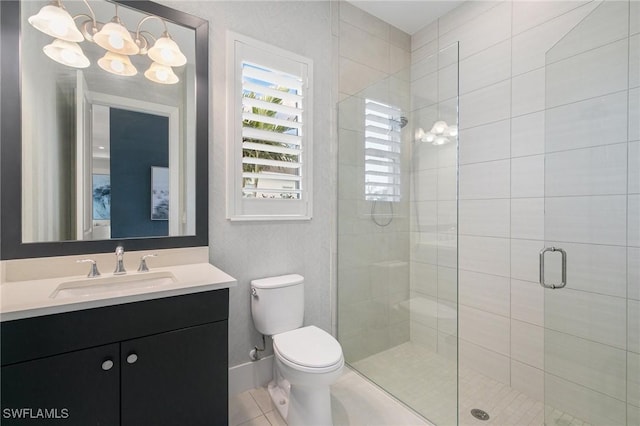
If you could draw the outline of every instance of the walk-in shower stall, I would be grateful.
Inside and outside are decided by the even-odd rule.
[[[442,424],[455,424],[457,413],[457,182],[458,118],[458,45],[454,44],[437,53],[341,102],[339,107],[338,333],[348,364],[424,416]]]
[[[470,46],[485,35],[461,30],[459,40],[440,29],[435,52],[338,103],[338,335],[348,365],[434,424],[557,425],[640,425],[640,3],[633,1],[593,1],[534,6],[501,1],[484,8],[470,25],[480,25],[484,15],[509,17],[508,35],[470,54]],[[543,16],[542,7],[554,7],[555,15]]]

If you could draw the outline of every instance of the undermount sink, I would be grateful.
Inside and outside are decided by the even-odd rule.
[[[52,293],[49,297],[55,299],[75,297],[89,297],[97,295],[110,294],[115,295],[128,293],[133,290],[150,290],[177,283],[175,276],[170,272],[165,271],[161,272],[134,273],[123,275],[116,275],[105,277],[100,277],[64,282],[59,285]]]

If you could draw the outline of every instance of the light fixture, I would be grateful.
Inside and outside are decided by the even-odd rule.
[[[431,143],[436,146],[443,145],[451,141],[449,138],[455,138],[458,134],[458,129],[456,125],[449,126],[445,121],[439,120],[435,122],[430,131],[426,132],[420,127],[416,133],[416,140],[423,142]]]
[[[446,137],[440,136],[436,137],[435,137],[432,143],[432,144],[436,146],[443,145],[449,142],[449,141]]]
[[[176,76],[171,67],[157,63],[158,62],[153,62],[144,74],[146,78],[154,82],[164,84],[176,84],[180,79]]]
[[[91,13],[72,16],[65,10],[61,0],[53,0],[50,4],[41,8],[39,12],[28,19],[29,23],[38,30],[55,38],[53,42],[43,48],[45,54],[59,63],[76,68],[84,68],[90,65],[89,59],[85,56],[77,42],[86,40],[94,43],[107,50],[106,54],[96,62],[104,71],[123,76],[132,76],[138,74],[128,55],[147,55],[153,62],[144,74],[149,80],[163,84],[176,84],[179,80],[171,67],[183,66],[188,61],[179,46],[170,36],[166,21],[155,15],[148,15],[141,19],[136,27],[135,36],[124,26],[118,15],[118,4],[115,5],[115,15],[110,22],[103,24],[97,21],[94,11],[87,0],[82,0]],[[164,33],[157,39],[147,31],[141,31],[142,24],[150,19],[159,19],[164,27]],[[82,17],[88,18],[76,26],[75,20]],[[150,49],[149,38],[155,42]]]
[[[166,30],[161,37],[157,39],[153,47],[149,49],[148,56],[154,61],[162,65],[171,66],[180,66],[185,65],[187,61],[185,55],[181,52],[179,47],[176,42],[172,39]]]
[[[90,61],[84,54],[82,50],[77,43],[59,39],[55,39],[51,44],[44,46],[43,51],[48,57],[61,64],[76,68],[86,68],[90,65]]]
[[[443,134],[447,127],[447,123],[441,120],[435,122],[431,130],[431,133],[438,135],[439,134]]]
[[[108,51],[107,51],[103,57],[98,60],[98,65],[104,70],[110,73],[122,76],[132,76],[137,74],[137,70],[128,56]]]
[[[54,1],[50,4],[42,7],[38,13],[28,18],[28,22],[34,27],[40,31],[55,38],[72,42],[79,42],[84,40],[83,36],[76,26],[74,21],[70,14],[64,9],[60,1]]]
[[[130,33],[124,26],[117,15],[112,20],[112,21],[104,25],[100,31],[93,36],[94,42],[103,48],[111,52],[126,55],[133,55],[139,53],[139,47],[134,41]]]

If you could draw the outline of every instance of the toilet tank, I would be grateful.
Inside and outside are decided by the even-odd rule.
[[[273,335],[299,328],[303,325],[304,313],[304,279],[301,275],[290,274],[274,277],[264,278],[251,281],[251,308],[254,324],[257,330],[264,335]]]

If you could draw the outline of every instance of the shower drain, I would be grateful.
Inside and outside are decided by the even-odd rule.
[[[488,413],[483,410],[475,408],[471,410],[471,414],[476,418],[484,421],[489,419],[490,417]]]

